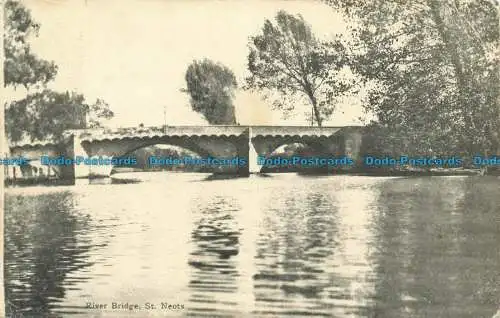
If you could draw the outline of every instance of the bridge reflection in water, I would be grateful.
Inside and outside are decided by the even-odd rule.
[[[8,189],[6,200],[5,273],[7,302],[26,317],[65,316],[142,317],[150,315],[176,317],[404,317],[492,317],[498,308],[500,297],[500,265],[498,215],[498,179],[490,177],[454,177],[380,178],[341,176],[307,178],[287,174],[275,175],[271,178],[252,177],[220,181],[193,180],[194,175],[159,173],[156,180],[149,173],[147,181],[133,184],[113,184],[50,188],[42,187]],[[84,307],[87,301],[107,303],[117,301],[144,304],[166,302],[184,304],[185,310],[146,312],[90,311]]]
[[[238,271],[238,265],[235,258],[239,253],[240,244],[239,239],[242,229],[239,229],[233,214],[241,209],[229,202],[227,198],[215,197],[208,202],[204,202],[193,210],[196,215],[195,227],[192,233],[193,250],[190,254],[188,264],[190,265],[191,279],[188,286],[192,291],[189,301],[191,305],[188,309],[188,313],[209,316],[215,314],[238,315],[238,281],[241,277]]]

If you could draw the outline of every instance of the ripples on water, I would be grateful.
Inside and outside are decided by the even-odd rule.
[[[500,303],[500,203],[498,179],[485,177],[378,178],[343,176],[309,178],[286,174],[271,177],[214,181],[203,181],[205,175],[154,173],[139,175],[142,183],[88,185],[69,187],[36,187],[7,189],[5,220],[5,280],[8,315],[26,317],[144,317],[149,315],[211,317],[491,317]],[[109,303],[113,301],[143,304],[165,302],[185,305],[185,310],[157,311],[105,311],[85,309],[86,302]]]

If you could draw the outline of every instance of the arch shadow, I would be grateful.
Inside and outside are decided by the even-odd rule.
[[[193,158],[205,158],[212,155],[207,151],[193,143],[186,145],[186,142],[150,142],[143,145],[137,146],[127,150],[121,155],[118,157],[131,157],[135,152],[135,158],[137,161],[135,167],[137,171],[152,172],[170,170],[176,170],[174,165],[150,165],[149,158],[152,157],[166,158],[170,156],[175,159],[186,157],[186,155],[182,152],[189,152]],[[206,168],[191,169],[183,167],[180,171],[187,172],[205,172],[209,173],[212,171],[205,171]],[[173,147],[171,148],[159,148],[153,149],[164,153],[160,154],[155,151],[147,153],[147,149],[160,145]],[[110,176],[111,175],[123,172],[123,171],[118,170],[124,167],[119,165],[113,165]],[[145,150],[144,156],[136,153],[141,150]],[[168,152],[172,152],[169,156]]]
[[[256,148],[258,160],[262,162],[262,160],[268,161],[278,157],[285,159],[295,157],[322,157],[340,155],[343,153],[342,140],[340,137],[327,137],[297,136],[299,135],[289,136],[284,136],[275,137],[267,136],[257,136],[253,142],[254,146],[260,142],[262,142],[267,145],[261,147],[257,146]],[[329,167],[312,167],[306,168],[298,166],[270,167],[264,165],[259,169],[259,173],[301,172],[308,170],[322,171],[327,172]],[[291,146],[293,145],[300,145],[297,149],[293,150],[291,154],[280,155],[275,152],[284,146]],[[329,149],[326,145],[335,146],[333,150]]]

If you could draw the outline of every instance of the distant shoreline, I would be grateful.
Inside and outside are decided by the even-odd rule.
[[[368,170],[347,170],[325,171],[293,171],[285,172],[267,171],[256,173],[250,175],[258,175],[266,177],[272,177],[271,174],[295,174],[306,177],[335,176],[335,175],[350,176],[385,177],[417,177],[440,176],[482,176],[480,169],[469,169],[457,168],[455,169],[441,169],[420,171],[402,170],[393,170],[389,171],[380,169]],[[117,184],[124,183],[128,180],[118,177],[120,174],[131,173],[157,173],[162,172],[180,174],[195,174],[204,173],[208,175],[207,180],[224,180],[245,178],[247,176],[240,176],[235,174],[225,173],[215,173],[191,171],[146,170],[131,168],[126,169],[117,173],[113,174],[109,177],[101,176],[103,177],[95,176],[91,178],[83,178],[88,180],[99,179],[109,179]],[[11,178],[4,181],[6,187],[19,186],[33,186],[37,185],[54,186],[61,186],[74,185],[74,180],[68,180],[53,178],[23,178],[13,179]],[[488,173],[483,176],[495,176],[500,175],[497,170],[492,173]]]

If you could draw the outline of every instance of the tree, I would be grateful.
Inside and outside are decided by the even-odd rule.
[[[182,90],[190,95],[190,102],[193,110],[202,114],[210,124],[227,124],[232,125],[236,123],[235,112],[235,108],[233,104],[234,91],[237,87],[237,83],[233,72],[225,66],[207,59],[200,61],[195,61],[187,67],[185,78],[187,85],[187,89]]]
[[[400,149],[420,153],[432,151],[471,154],[495,152],[499,146],[500,115],[499,110],[499,39],[498,10],[492,2],[487,0],[465,1],[448,0],[444,1],[434,0],[399,1],[395,0],[351,1],[328,0],[330,4],[344,11],[347,17],[351,19],[356,52],[354,68],[372,87],[365,107],[377,115],[379,124],[394,135],[399,135],[403,141]]]
[[[27,89],[32,86],[37,85],[44,85],[55,78],[57,71],[57,66],[52,62],[41,59],[31,52],[31,49],[27,40],[32,35],[37,36],[39,31],[40,25],[33,20],[30,11],[17,1],[7,0],[5,4],[5,27],[4,40],[5,58],[4,62],[5,86],[23,86]]]
[[[335,110],[335,98],[348,91],[352,84],[345,77],[341,78],[340,73],[347,64],[347,57],[345,48],[339,38],[330,42],[320,41],[314,35],[311,28],[304,20],[302,16],[294,16],[283,11],[279,11],[275,18],[275,24],[269,20],[265,21],[261,34],[252,37],[249,45],[248,68],[252,75],[247,78],[247,88],[256,89],[264,92],[266,97],[273,96],[267,92],[275,92],[279,95],[272,104],[286,113],[294,109],[297,97],[304,97],[310,102],[312,109],[312,122],[315,120],[319,127]]]
[[[6,109],[5,115],[7,135],[12,142],[18,141],[27,136],[32,140],[50,138],[57,140],[62,139],[62,133],[65,129],[76,128],[88,128],[101,127],[101,119],[110,119],[114,114],[103,100],[99,99],[94,104],[87,104],[83,95],[73,92],[60,93],[47,89],[46,85],[56,77],[57,67],[54,62],[41,59],[32,52],[28,42],[29,36],[37,36],[40,25],[34,21],[29,10],[17,1],[7,0],[5,4],[5,58],[4,62],[5,86],[16,88],[20,86],[24,87],[28,93],[25,98],[5,105]]]
[[[99,99],[94,104],[88,104],[83,95],[72,92],[60,93],[49,90],[44,90],[30,95],[19,101],[14,101],[6,111],[6,126],[11,140],[15,142],[21,139],[26,135],[35,140],[52,139],[58,142],[63,136],[63,132],[68,129],[97,128],[102,127],[99,119],[109,119],[114,115],[105,102]]]

